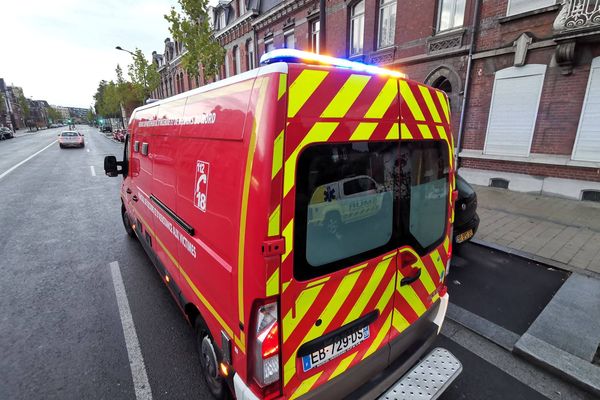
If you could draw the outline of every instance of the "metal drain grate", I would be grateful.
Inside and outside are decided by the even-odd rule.
[[[462,365],[458,359],[451,353],[447,350],[442,348],[436,348],[386,393],[378,400],[433,400],[437,399],[462,371]]]

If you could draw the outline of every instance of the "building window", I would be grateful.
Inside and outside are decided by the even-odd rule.
[[[241,71],[241,63],[239,46],[235,46],[233,51],[234,65],[234,74],[238,75]]]
[[[364,16],[365,8],[364,1],[359,1],[351,8],[350,33],[350,55],[355,55],[362,54],[363,50],[364,36]]]
[[[531,64],[523,67],[513,67],[498,71],[496,73],[491,102],[489,118],[484,151],[484,154],[528,157],[530,153],[531,144],[535,128],[546,69],[546,65]]]
[[[226,14],[224,10],[220,12],[219,17],[219,29],[224,29],[226,25]]]
[[[507,16],[515,15],[527,12],[554,5],[556,4],[556,0],[509,0],[508,7]]]
[[[273,50],[274,50],[273,38],[271,37],[272,38],[265,39],[264,43],[265,45],[265,53],[267,53]]]
[[[225,57],[225,62],[224,67],[225,69],[224,74],[226,78],[230,76],[231,76],[230,71],[229,58],[227,53]]]
[[[600,57],[596,57],[592,62],[588,84],[582,110],[572,157],[574,160],[585,161],[600,162]]]
[[[396,25],[396,10],[397,6],[395,0],[380,0],[378,27],[378,48],[383,48],[391,46],[394,44],[395,31]]]
[[[311,46],[311,50],[315,53],[319,53],[320,35],[319,37],[320,31],[320,22],[319,20],[315,20],[310,22],[310,28]]]
[[[439,32],[458,28],[463,26],[466,2],[466,0],[441,0],[439,4],[439,14],[437,31]]]
[[[247,64],[248,70],[251,70],[255,68],[255,62],[254,47],[254,43],[252,39],[251,39],[246,42],[246,46]]]
[[[291,30],[284,32],[284,47],[290,49],[296,48],[295,47],[295,43],[294,30]]]

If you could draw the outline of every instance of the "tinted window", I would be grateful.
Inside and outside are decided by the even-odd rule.
[[[469,185],[467,181],[464,180],[461,176],[457,175],[456,178],[456,182],[457,190],[459,191],[459,195],[463,197],[469,197],[475,193],[471,186]]]
[[[62,136],[78,136],[78,133],[76,132],[62,132]]]
[[[367,260],[394,248],[409,245],[422,255],[439,245],[445,236],[448,204],[448,150],[445,142],[423,142],[383,143],[357,142],[350,144],[322,144],[309,147],[299,157],[297,168],[296,204],[294,240],[294,272],[297,279],[304,280],[323,275]]]

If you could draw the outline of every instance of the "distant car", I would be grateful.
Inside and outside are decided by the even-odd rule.
[[[112,132],[112,127],[110,126],[105,126],[107,125],[103,126],[100,129],[101,132],[106,133]]]
[[[464,180],[461,176],[457,175],[456,184],[458,196],[455,206],[454,237],[454,244],[457,245],[471,240],[477,231],[480,220],[476,211],[477,209],[477,197],[476,193],[466,180]]]
[[[63,131],[59,136],[59,144],[60,148],[71,147],[78,147],[82,148],[85,146],[84,137],[81,133],[74,131]]]
[[[6,127],[1,127],[0,130],[0,140],[9,139],[14,137],[13,131],[10,128]]]

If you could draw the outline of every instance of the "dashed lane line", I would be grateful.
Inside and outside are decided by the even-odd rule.
[[[4,178],[7,175],[22,165],[53,145],[58,141],[54,139],[54,141],[45,147],[13,166],[6,171],[4,173],[0,174],[0,180]]]
[[[123,281],[118,262],[115,261],[110,263],[112,278],[118,305],[131,370],[135,392],[136,400],[152,400],[152,394],[139,342],[135,328]]]
[[[94,166],[90,166],[90,168],[92,176],[94,176],[95,178],[96,174],[95,168]]]

